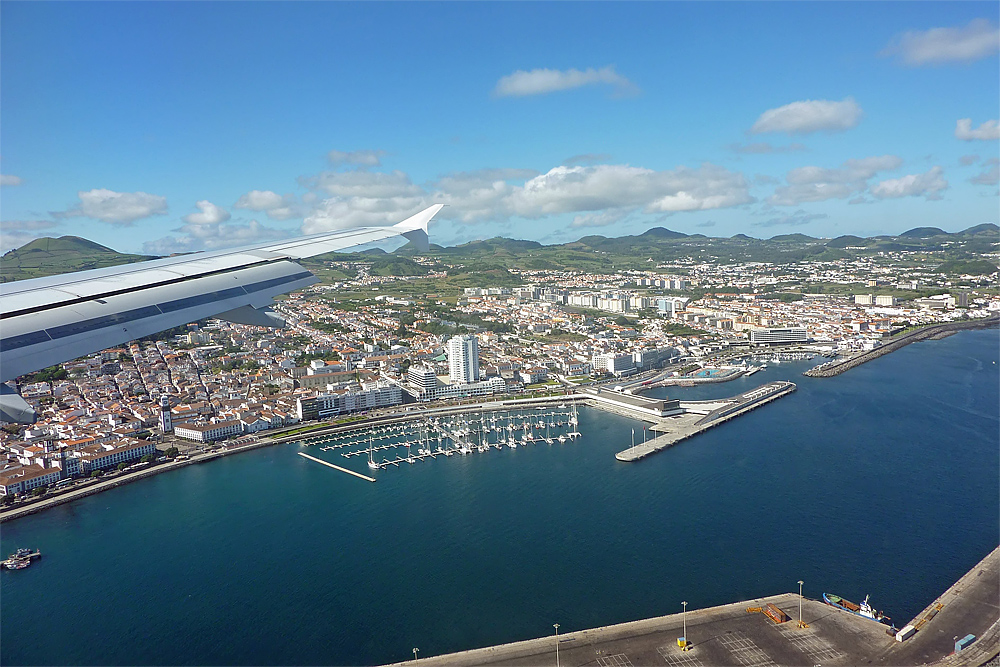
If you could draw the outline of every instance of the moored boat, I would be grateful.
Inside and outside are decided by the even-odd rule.
[[[867,618],[883,623],[888,624],[891,619],[882,612],[875,610],[869,603],[869,596],[866,596],[864,600],[860,605],[833,594],[823,593],[823,598],[824,602],[836,608]]]

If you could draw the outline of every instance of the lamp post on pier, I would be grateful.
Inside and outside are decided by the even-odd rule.
[[[414,655],[414,659],[416,662],[417,658],[417,654],[419,650],[418,648],[414,647],[412,650],[412,651]]]
[[[798,628],[804,628],[805,626],[802,619],[802,587],[804,582],[801,580],[798,581],[799,589],[799,615]]]
[[[682,601],[683,613],[682,611],[683,633],[683,643],[682,650],[687,651],[688,649],[688,644],[686,626],[686,611],[687,601]]]
[[[555,622],[554,626],[555,630],[556,648],[556,652],[557,666],[555,667],[560,667],[559,654],[559,641],[558,634],[559,624]]]

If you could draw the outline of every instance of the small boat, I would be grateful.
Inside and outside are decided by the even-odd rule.
[[[4,568],[11,570],[16,570],[23,569],[29,566],[31,563],[30,559],[26,558],[21,559],[11,558],[2,562]]]
[[[880,611],[875,610],[869,603],[869,596],[866,596],[863,602],[859,605],[836,595],[823,593],[823,601],[836,608],[867,618],[883,623],[889,624],[890,618]]]

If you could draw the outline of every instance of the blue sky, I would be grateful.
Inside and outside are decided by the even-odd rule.
[[[617,237],[656,226],[717,237],[743,233],[762,238],[794,231],[818,236],[894,234],[919,225],[955,230],[998,219],[998,118],[1000,114],[1000,9],[997,3],[357,3],[15,2],[0,3],[0,216],[4,251],[38,236],[80,235],[122,251],[166,254],[360,225],[394,223],[435,201],[449,204],[431,230],[433,241],[448,244],[500,235],[554,243],[594,233]]]

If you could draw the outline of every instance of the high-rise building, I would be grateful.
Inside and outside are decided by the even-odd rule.
[[[161,433],[165,434],[170,432],[173,430],[170,405],[168,395],[162,394],[160,397],[160,409],[159,424]]]
[[[479,358],[478,341],[475,335],[467,334],[452,337],[447,344],[447,350],[449,366],[449,377],[452,383],[464,384],[479,381]]]

